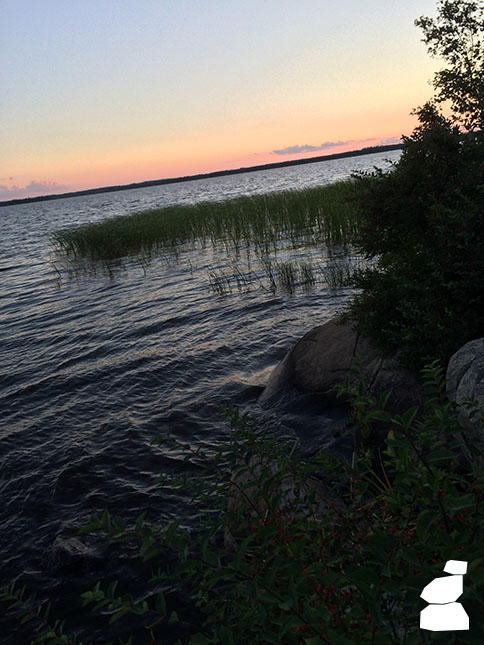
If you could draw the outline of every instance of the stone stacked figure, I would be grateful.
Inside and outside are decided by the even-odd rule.
[[[433,631],[469,630],[469,618],[461,603],[454,602],[461,596],[463,589],[463,576],[467,570],[467,562],[454,560],[449,560],[445,565],[444,572],[452,574],[450,576],[436,578],[425,587],[420,596],[430,604],[420,612],[420,628]]]

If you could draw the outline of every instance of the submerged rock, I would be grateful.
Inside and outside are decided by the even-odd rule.
[[[92,561],[97,559],[93,550],[76,537],[65,537],[58,535],[55,539],[50,549],[47,560],[49,570],[63,569],[80,568],[89,565]]]

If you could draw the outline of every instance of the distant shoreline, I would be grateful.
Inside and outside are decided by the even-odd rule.
[[[229,170],[216,171],[208,173],[172,178],[153,180],[123,185],[111,186],[57,194],[25,198],[19,198],[6,201],[0,201],[0,207],[29,203],[89,195],[93,194],[150,187],[161,185],[191,181],[200,179],[213,178],[229,175],[246,173],[318,162],[344,158],[391,151],[403,148],[403,144],[394,144],[371,147],[367,147],[357,150],[314,157],[303,159],[291,160]]]

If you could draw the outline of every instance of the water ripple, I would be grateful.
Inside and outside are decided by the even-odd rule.
[[[215,257],[210,249],[197,251],[199,262],[191,266],[188,251],[185,265],[171,266],[156,262],[148,276],[134,265],[116,280],[90,275],[60,285],[52,263],[47,234],[54,229],[163,204],[180,203],[321,183],[344,171],[341,166],[316,165],[144,189],[2,208],[0,311],[0,438],[2,442],[0,469],[0,563],[2,580],[19,579],[38,590],[42,598],[52,593],[87,640],[107,641],[101,625],[91,620],[91,632],[82,632],[82,613],[77,614],[77,595],[104,576],[119,577],[136,589],[139,565],[131,553],[116,561],[115,552],[95,537],[78,541],[77,531],[92,513],[101,513],[106,507],[132,521],[146,506],[152,517],[164,523],[178,517],[193,525],[202,511],[193,507],[187,495],[156,485],[158,473],[180,473],[190,466],[195,477],[201,466],[183,463],[183,455],[152,444],[153,437],[171,431],[177,439],[213,454],[231,431],[219,411],[221,405],[235,403],[259,416],[260,426],[285,439],[299,435],[312,447],[328,440],[328,422],[309,408],[302,417],[282,417],[258,410],[254,404],[272,369],[301,334],[330,317],[352,295],[346,290],[275,296],[265,292],[237,293],[226,299],[208,292],[206,271]],[[0,628],[8,643],[19,643],[16,624],[0,616]]]

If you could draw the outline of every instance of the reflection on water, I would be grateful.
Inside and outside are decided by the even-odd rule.
[[[165,453],[151,442],[155,435],[171,431],[174,437],[195,447],[204,445],[216,450],[231,430],[219,412],[220,405],[235,403],[253,414],[273,435],[288,439],[300,436],[303,449],[313,449],[330,441],[330,428],[317,409],[306,411],[304,418],[259,410],[256,399],[271,370],[304,332],[332,317],[351,295],[350,289],[317,288],[309,292],[233,291],[230,297],[212,292],[206,276],[215,261],[211,248],[185,255],[185,260],[173,266],[155,258],[146,276],[142,266],[134,264],[114,279],[88,274],[59,286],[47,238],[51,230],[162,204],[221,198],[246,192],[298,186],[341,178],[348,170],[347,163],[371,166],[380,160],[363,157],[342,160],[330,167],[330,162],[195,182],[1,208],[0,285],[0,438],[2,448],[0,474],[0,556],[2,581],[18,579],[36,589],[41,597],[49,595],[69,619],[66,627],[83,625],[82,613],[78,615],[78,594],[106,575],[119,578],[136,592],[139,564],[131,551],[119,562],[113,550],[94,537],[81,539],[87,550],[83,557],[59,558],[59,546],[74,537],[90,515],[106,508],[131,520],[147,507],[151,518],[163,522],[180,517],[190,525],[198,520],[201,510],[192,508],[187,500],[155,485],[158,472],[182,472],[186,466],[179,455]],[[92,619],[82,637],[105,643],[104,623]],[[4,643],[24,642],[9,619],[0,617]]]

